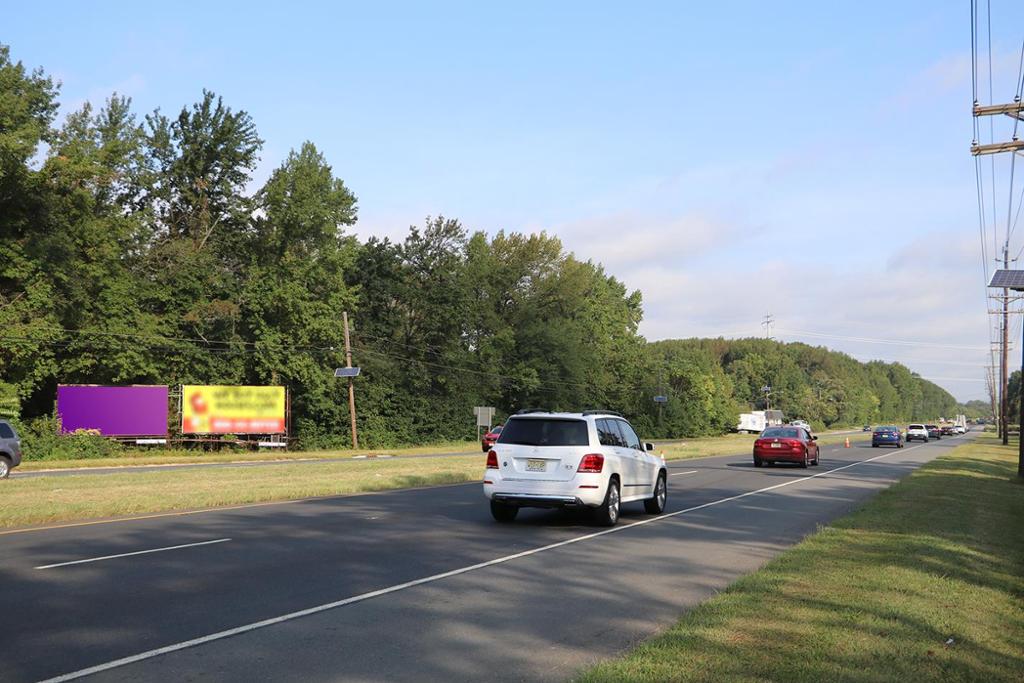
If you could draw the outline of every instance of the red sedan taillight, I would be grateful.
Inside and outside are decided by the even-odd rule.
[[[600,454],[586,454],[581,460],[577,471],[580,473],[599,473],[603,471],[604,456]]]
[[[497,454],[494,450],[490,450],[487,456],[486,469],[499,469]]]

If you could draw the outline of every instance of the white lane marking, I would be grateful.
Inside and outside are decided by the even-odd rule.
[[[213,540],[145,550],[78,560],[34,567],[35,569],[42,570],[101,561],[132,556],[162,552],[192,547],[223,543],[233,539],[227,538],[222,538]]]
[[[688,471],[673,473],[668,476],[678,476],[692,474],[699,472],[699,470],[690,470],[692,471]]]
[[[661,521],[692,512],[809,480],[897,454],[902,454],[926,444],[890,451],[870,458],[805,477],[799,478],[681,510],[569,539],[548,545],[414,580],[298,611],[195,638],[47,679],[40,683],[62,683],[145,660],[319,613],[479,570],[606,535]]]

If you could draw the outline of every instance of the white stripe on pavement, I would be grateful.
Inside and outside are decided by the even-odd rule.
[[[167,551],[199,546],[223,543],[233,539],[227,538],[222,538],[213,540],[145,550],[78,560],[34,567],[35,569],[42,570],[101,561],[119,558]]]
[[[690,470],[692,471],[688,471],[673,473],[668,476],[676,476],[692,474],[699,472],[699,470]]]
[[[662,521],[699,510],[767,492],[827,475],[897,454],[902,454],[926,444],[889,451],[871,458],[792,480],[673,512],[569,539],[548,545],[414,580],[313,607],[195,638],[47,679],[41,683],[62,683],[186,649],[353,604],[490,567],[603,536]]]

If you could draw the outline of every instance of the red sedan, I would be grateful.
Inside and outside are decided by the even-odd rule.
[[[489,451],[490,449],[497,440],[502,430],[503,425],[497,425],[484,435],[481,440],[482,450],[485,452]]]
[[[777,462],[790,462],[799,464],[802,468],[819,464],[819,449],[816,442],[817,437],[813,436],[805,429],[798,427],[783,426],[779,427],[770,427],[764,430],[754,444],[753,451],[754,467],[762,467],[764,463],[773,464]]]

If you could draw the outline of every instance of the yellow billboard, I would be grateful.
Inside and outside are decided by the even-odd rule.
[[[182,434],[273,434],[285,432],[285,389],[281,386],[206,386],[184,385],[182,389]]]

